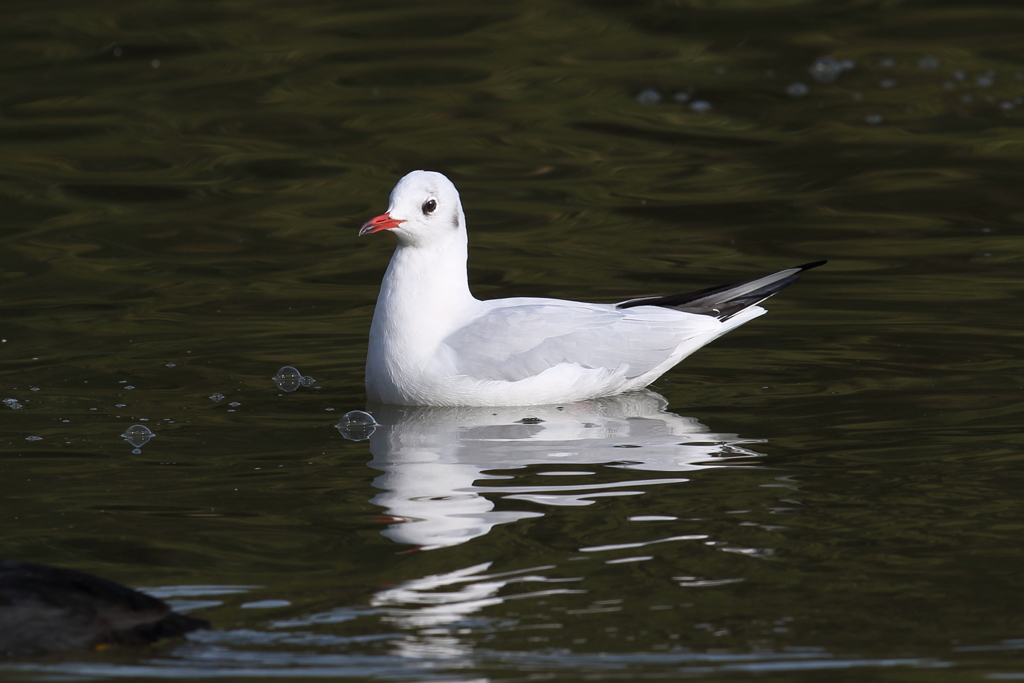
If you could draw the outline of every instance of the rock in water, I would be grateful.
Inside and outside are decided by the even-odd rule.
[[[74,649],[93,648],[107,644],[142,645],[167,637],[179,636],[194,630],[208,628],[210,622],[173,612],[163,601],[109,580],[73,570],[29,562],[0,559],[0,656],[36,655]]]

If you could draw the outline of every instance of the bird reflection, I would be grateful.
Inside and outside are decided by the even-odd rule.
[[[547,566],[504,572],[488,573],[492,563],[486,562],[474,566],[411,580],[377,592],[370,601],[372,605],[384,611],[383,621],[391,623],[407,632],[406,637],[393,641],[396,655],[413,659],[427,657],[449,660],[468,659],[472,653],[472,644],[451,634],[445,627],[463,620],[486,607],[500,604],[511,599],[535,598],[586,592],[580,589],[548,585],[553,584],[574,584],[582,579],[546,577],[542,572],[553,568]],[[502,590],[513,584],[523,584],[524,588],[511,595],[502,595]]]
[[[678,484],[688,480],[681,477],[638,477],[635,472],[687,472],[731,464],[736,459],[761,455],[745,447],[758,441],[713,432],[694,419],[666,412],[667,400],[652,391],[644,391],[575,404],[522,407],[454,408],[371,405],[368,409],[379,425],[369,438],[373,459],[369,465],[384,472],[373,484],[384,491],[370,501],[385,508],[396,521],[381,533],[395,542],[414,545],[424,550],[457,545],[488,533],[493,526],[543,515],[537,511],[495,510],[494,497],[499,494],[504,500],[523,500],[542,505],[573,506],[592,504],[597,497],[641,495],[651,486]],[[546,465],[540,473],[553,476],[551,485],[503,486],[498,482],[514,478],[499,472]],[[606,466],[624,471],[614,482],[588,483],[587,478]]]

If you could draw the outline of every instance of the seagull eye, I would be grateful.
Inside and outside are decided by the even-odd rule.
[[[434,199],[430,199],[423,204],[422,210],[425,215],[433,212],[436,208],[437,204]]]

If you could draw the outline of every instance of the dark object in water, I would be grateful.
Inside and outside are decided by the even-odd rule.
[[[95,648],[109,644],[142,645],[167,637],[179,636],[197,629],[209,628],[209,622],[173,612],[163,601],[108,580],[73,570],[14,560],[0,560],[0,657],[42,654],[72,649]]]

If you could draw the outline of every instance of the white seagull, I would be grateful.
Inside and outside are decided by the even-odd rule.
[[[392,231],[399,241],[382,282],[371,326],[366,367],[366,387],[369,400],[389,404],[436,406],[520,406],[575,402],[642,389],[705,344],[767,311],[757,304],[797,280],[800,272],[824,264],[825,260],[791,268],[750,281],[683,294],[633,299],[613,305],[541,298],[476,299],[470,292],[467,274],[467,229],[459,195],[453,183],[441,173],[418,170],[405,175],[392,191],[387,212],[364,223],[359,235]]]

